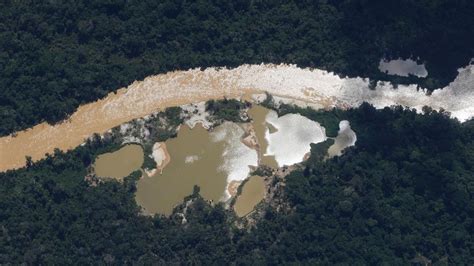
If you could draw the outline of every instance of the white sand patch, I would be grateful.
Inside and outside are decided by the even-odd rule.
[[[199,157],[196,155],[189,155],[191,156],[186,156],[185,159],[185,163],[193,163],[198,160],[199,160]]]
[[[318,110],[316,109],[321,109],[325,108],[325,107],[324,103],[313,103],[302,100],[295,99],[291,98],[277,96],[273,96],[274,103],[279,107],[282,104],[295,105],[304,108],[308,107]]]
[[[124,135],[132,128],[130,124],[128,123],[123,123],[125,124],[121,124],[120,127],[120,134]]]
[[[274,155],[277,162],[280,167],[286,165],[288,166],[303,161],[305,154],[310,152],[310,143],[317,143],[325,141],[327,139],[324,128],[320,126],[320,124],[298,114],[288,114],[278,118],[276,111],[270,111],[266,118],[266,122],[270,124],[278,130],[276,132],[272,133],[267,129],[265,136],[269,144],[265,155]]]
[[[201,123],[204,128],[208,129],[212,126],[212,122],[209,121],[209,114],[205,109],[205,102],[198,102],[200,103],[182,105],[181,108],[183,109],[184,117],[186,125],[188,125],[192,130],[196,124]]]
[[[153,146],[152,151],[152,155],[151,153],[150,157],[153,158],[156,163],[156,168],[152,169],[145,169],[145,173],[146,172],[148,176],[152,176],[159,170],[161,174],[163,170],[170,161],[171,159],[169,154],[167,150],[166,143],[164,142],[156,142]]]
[[[226,122],[218,127],[215,131],[210,133],[213,142],[225,141],[225,147],[222,155],[224,162],[220,169],[227,173],[227,181],[228,185],[232,181],[241,181],[247,178],[250,171],[250,166],[258,166],[258,156],[256,150],[250,148],[240,141],[245,131],[235,123]]]
[[[254,102],[259,104],[260,103],[261,103],[267,99],[267,94],[263,93],[260,93],[256,94],[252,94],[251,97],[252,101],[254,101]]]
[[[122,144],[138,143],[138,144],[142,143],[142,140],[139,138],[132,136],[124,136],[122,140]],[[103,136],[100,137],[103,138]]]
[[[338,135],[335,139],[335,140],[334,144],[329,147],[328,152],[329,157],[339,156],[342,155],[342,151],[346,148],[352,146],[354,146],[357,140],[357,137],[355,132],[351,129],[349,121],[345,120],[344,120],[339,123],[339,128]]]
[[[382,59],[379,63],[379,70],[390,75],[395,75],[407,77],[411,74],[420,77],[425,77],[429,75],[426,69],[424,64],[417,64],[417,62],[411,59],[407,59],[405,60],[401,59],[391,60]]]
[[[162,147],[162,143],[158,142],[156,142],[153,146],[152,156],[155,161],[157,165],[157,167],[161,167],[166,158],[166,155],[164,150]]]

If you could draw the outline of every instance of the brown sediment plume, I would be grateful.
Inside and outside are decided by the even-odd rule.
[[[252,119],[251,126],[257,143],[257,147],[259,162],[260,165],[266,165],[274,168],[278,168],[278,164],[276,161],[274,156],[265,155],[269,143],[268,142],[265,137],[265,133],[266,129],[277,131],[270,124],[266,122],[266,117],[270,110],[262,106],[255,105],[247,112]]]
[[[102,134],[109,129],[136,118],[141,117],[164,108],[213,99],[220,99],[226,97],[238,97],[244,93],[253,91],[249,88],[239,88],[235,85],[235,81],[226,77],[226,71],[209,71],[191,70],[181,72],[177,71],[166,74],[149,77],[142,81],[136,81],[127,88],[120,89],[115,93],[111,93],[103,99],[79,107],[75,113],[67,120],[57,125],[50,125],[46,123],[42,123],[31,128],[17,133],[17,134],[0,138],[0,171],[23,167],[26,162],[26,156],[31,156],[34,161],[44,158],[46,153],[53,153],[54,149],[67,150],[78,146],[94,133]]]
[[[121,181],[127,176],[133,172],[140,169],[141,166],[143,165],[144,159],[143,149],[141,145],[135,144],[128,144],[115,151],[102,154],[97,157],[93,165],[94,173],[97,177],[102,178],[112,178]]]

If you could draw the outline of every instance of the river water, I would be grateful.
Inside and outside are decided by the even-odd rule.
[[[240,97],[246,94],[268,92],[273,95],[296,99],[323,108],[340,107],[338,108],[357,107],[364,101],[372,104],[377,108],[394,105],[403,105],[421,111],[424,105],[437,109],[443,108],[461,121],[465,121],[474,115],[474,65],[459,69],[459,75],[449,86],[435,91],[429,96],[415,85],[400,85],[396,91],[390,83],[378,83],[375,90],[369,90],[369,80],[362,78],[342,78],[332,73],[316,69],[301,69],[294,65],[280,65],[262,64],[260,65],[243,65],[233,69],[211,68],[171,72],[149,77],[142,81],[135,82],[127,88],[123,88],[101,100],[81,106],[68,120],[56,125],[40,124],[10,136],[0,137],[0,171],[22,167],[26,164],[25,156],[31,156],[34,161],[44,158],[46,153],[53,154],[55,147],[64,151],[76,147],[94,133],[102,133],[114,127],[133,119],[142,117],[163,108],[215,99]]]

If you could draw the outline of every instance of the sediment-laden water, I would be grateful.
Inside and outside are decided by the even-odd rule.
[[[98,177],[105,178],[112,178],[120,180],[129,175],[133,172],[141,168],[144,160],[144,154],[141,145],[135,144],[129,144],[122,147],[118,150],[113,152],[103,154],[98,156],[94,163],[94,169],[95,173]]]
[[[270,110],[260,105],[253,105],[248,112],[249,115],[252,119],[252,125],[255,131],[259,146],[258,151],[261,164],[274,168],[278,168],[278,164],[275,158],[275,156],[267,154],[268,142],[264,135],[270,130],[270,125],[266,122],[266,118],[270,111]],[[273,134],[275,131],[272,126]]]
[[[310,149],[310,143],[317,143],[326,140],[325,130],[316,122],[297,114],[288,114],[278,118],[276,112],[254,104],[248,112],[253,121],[247,125],[226,122],[209,131],[199,123],[192,129],[186,124],[181,126],[177,136],[162,143],[155,143],[153,153],[155,160],[159,159],[160,171],[143,172],[144,176],[137,182],[136,200],[146,214],[171,214],[174,207],[182,202],[184,198],[192,193],[195,186],[199,186],[201,197],[214,202],[227,200],[242,181],[248,178],[251,168],[259,164],[276,168],[301,162]],[[95,171],[98,176],[121,179],[142,166],[144,157],[142,146],[134,144],[129,144],[114,152],[99,155],[95,163]],[[239,217],[248,214],[263,197],[265,188],[262,176],[252,176],[244,185],[234,207]],[[356,138],[355,134],[351,129],[348,121],[341,121],[339,133],[328,152],[330,156],[340,155],[342,150],[347,146],[354,145]],[[251,125],[254,131],[257,145],[244,144],[245,128]],[[158,153],[159,149],[164,154]]]
[[[252,176],[243,186],[241,195],[239,195],[234,206],[234,210],[239,217],[242,217],[250,213],[259,202],[264,198],[265,194],[265,184],[262,176]]]
[[[246,179],[250,171],[249,165],[257,166],[257,153],[239,141],[245,132],[236,123],[227,122],[218,127],[210,133],[199,124],[191,130],[188,126],[181,126],[177,137],[166,141],[167,150],[170,156],[170,161],[162,172],[149,177],[142,178],[137,185],[136,200],[146,213],[153,214],[157,213],[167,215],[171,214],[174,207],[183,201],[184,197],[191,194],[195,185],[200,186],[200,195],[206,199],[216,202],[227,198],[226,190],[228,183],[234,180],[241,180]]]

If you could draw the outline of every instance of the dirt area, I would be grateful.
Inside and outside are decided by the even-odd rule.
[[[237,181],[233,180],[228,184],[227,189],[228,192],[231,197],[235,197],[237,195],[238,189],[242,183],[242,181]]]
[[[241,125],[245,132],[245,134],[242,138],[241,140],[242,142],[243,143],[250,148],[258,151],[259,149],[259,145],[257,137],[254,129],[251,123],[246,123]]]

